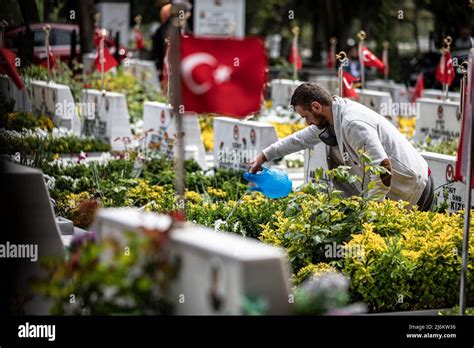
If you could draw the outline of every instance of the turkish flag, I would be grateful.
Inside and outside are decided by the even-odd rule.
[[[342,80],[343,84],[343,88],[342,89],[343,93],[342,97],[359,97],[358,93],[355,90],[354,85],[353,87],[353,82],[360,80],[349,73],[345,71],[343,71],[343,76]]]
[[[456,170],[454,179],[461,182],[467,175],[468,162],[467,159],[467,154],[469,150],[469,139],[473,125],[472,110],[473,106],[474,80],[474,70],[472,66],[473,62],[474,49],[471,49],[471,53],[469,57],[467,80],[463,102],[463,107],[462,126],[460,139],[458,149],[456,165]],[[474,165],[472,171],[472,178],[471,187],[474,188]]]
[[[417,99],[422,97],[423,92],[424,88],[424,76],[423,72],[419,72],[421,73],[418,75],[416,83],[414,92],[412,98],[412,102],[416,102]]]
[[[374,67],[381,71],[382,73],[384,70],[384,63],[378,58],[369,50],[364,46],[363,48],[362,46],[362,52],[363,56],[364,66],[370,67]]]
[[[259,110],[261,97],[266,79],[266,74],[265,70],[267,63],[263,41],[258,38],[232,39],[214,38],[198,38],[190,36],[184,36],[181,40],[181,62],[180,66],[182,93],[182,101],[186,111],[193,111],[199,113],[213,113],[234,116],[246,116]]]
[[[110,53],[108,48],[104,46],[104,72],[106,72],[111,69],[118,65],[117,61],[116,60]],[[95,60],[95,67],[100,73],[102,68],[102,66],[101,68],[100,53],[100,49],[97,54],[97,56]]]
[[[292,48],[290,52],[289,61],[292,65],[294,65],[296,60],[296,66],[297,70],[301,70],[302,66],[302,62],[298,47],[297,40],[295,39],[293,39],[292,46]]]
[[[24,88],[24,84],[18,72],[15,64],[16,54],[4,47],[0,49],[0,54],[1,58],[0,63],[0,73],[4,73],[10,77],[18,89],[21,90]]]
[[[440,83],[449,85],[450,86],[453,80],[454,80],[454,76],[455,72],[454,71],[452,59],[449,51],[445,51],[442,55],[436,71],[436,78]]]
[[[141,31],[139,28],[135,28],[134,31],[135,31],[136,49],[139,50],[144,48],[143,36],[142,35]]]

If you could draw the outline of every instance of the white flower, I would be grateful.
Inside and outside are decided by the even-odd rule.
[[[214,230],[215,232],[219,232],[221,226],[226,224],[226,222],[220,219],[219,219],[214,222]]]
[[[19,163],[21,159],[21,156],[19,152],[16,152],[13,158],[13,160],[17,163]]]
[[[45,178],[46,186],[47,186],[49,190],[53,190],[55,186],[55,178],[50,176],[46,174],[43,174],[44,178]]]

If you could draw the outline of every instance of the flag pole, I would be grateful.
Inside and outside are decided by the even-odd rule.
[[[298,71],[297,73],[298,67],[297,69],[298,62],[297,58],[298,52],[298,38],[300,30],[298,26],[296,26],[292,29],[293,37],[292,49],[293,63],[293,80],[297,81],[298,75],[297,77]]]
[[[8,23],[6,20],[1,20],[0,23],[0,32],[1,30],[0,37],[0,48],[3,48],[4,46],[5,39],[4,38],[5,27],[9,24]]]
[[[343,63],[346,61],[347,57],[346,53],[344,51],[340,51],[337,55],[336,53],[336,59],[338,59],[340,63],[338,69],[338,84],[339,82],[338,89],[338,93],[341,98],[343,98],[344,97],[343,92]]]
[[[104,55],[105,43],[105,39],[107,35],[107,31],[104,27],[101,31],[101,35],[100,48],[99,56],[101,67],[101,89],[103,93],[105,92],[104,88],[105,84],[105,59]]]
[[[445,53],[450,51],[450,46],[452,42],[452,38],[450,36],[446,36],[444,39],[444,42],[446,46],[442,53],[443,56],[442,61],[442,67],[444,70],[446,63],[444,60],[446,59],[445,54]],[[449,87],[447,83],[443,83],[444,100],[447,100],[448,98]],[[447,72],[445,71],[444,73],[446,77]]]
[[[462,262],[461,269],[460,292],[460,300],[459,304],[460,310],[460,315],[465,315],[466,307],[466,287],[468,271],[468,258],[469,236],[470,228],[471,210],[472,202],[471,204],[472,182],[472,178],[474,142],[474,106],[471,109],[471,121],[467,124],[471,127],[467,133],[469,135],[467,157],[466,189],[464,220],[464,227],[462,249]],[[474,90],[471,88],[471,95],[466,97],[471,99],[471,105],[474,105]],[[472,81],[468,82],[472,84]],[[467,118],[467,115],[463,116]]]
[[[389,76],[389,72],[388,65],[389,67],[388,54],[388,49],[390,45],[388,41],[386,40],[384,41],[383,42],[383,47],[384,73],[384,78],[387,82]]]
[[[138,15],[134,17],[135,25],[135,34],[136,36],[138,32],[141,32],[141,30],[142,16],[140,15]],[[135,37],[136,43],[136,49],[138,58],[140,58],[140,50],[138,47],[137,43],[137,39]]]
[[[48,79],[48,83],[52,80],[50,66],[50,54],[49,37],[51,26],[48,24],[43,27],[43,31],[45,32],[45,41],[46,57],[47,61]]]
[[[184,169],[184,150],[183,127],[183,123],[182,104],[180,72],[181,28],[185,23],[185,19],[180,21],[179,14],[186,10],[183,3],[173,3],[171,10],[172,21],[169,29],[170,37],[170,59],[169,63],[170,67],[169,75],[170,91],[170,99],[173,109],[176,127],[177,141],[177,157],[175,162],[176,178],[176,187],[179,205],[179,210],[184,210],[183,202],[185,186],[184,179],[185,174]]]
[[[337,54],[335,53],[336,51],[337,39],[336,37],[332,37],[329,39],[330,45],[330,50],[329,54],[336,56],[337,59]],[[335,64],[333,65],[335,65],[334,67],[337,65]]]
[[[361,89],[364,89],[365,85],[365,71],[364,62],[363,49],[364,41],[366,37],[366,35],[365,31],[361,30],[357,35],[359,39],[358,53],[360,65],[361,85]]]

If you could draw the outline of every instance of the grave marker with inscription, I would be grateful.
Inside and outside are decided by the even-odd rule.
[[[417,99],[419,113],[420,113],[416,121],[415,139],[418,141],[423,141],[427,135],[428,136],[433,139],[448,140],[459,137],[461,129],[461,116],[459,107],[459,103],[455,102],[424,98]]]
[[[56,127],[61,127],[69,129],[77,134],[81,134],[81,123],[77,113],[76,106],[69,86],[50,82],[36,80],[31,82],[31,100],[33,113],[37,115],[48,115],[54,123]]]
[[[125,144],[121,141],[115,141],[116,138],[123,137],[131,137],[131,131],[128,110],[126,100],[124,94],[113,92],[105,92],[104,94],[97,90],[87,89],[83,91],[83,103],[94,103],[94,107],[95,113],[91,115],[85,115],[84,127],[83,134],[90,136],[94,136],[103,141],[109,143],[114,151],[120,151],[125,150]]]
[[[152,102],[146,101],[144,104],[144,123],[143,130],[154,129],[149,135],[149,142],[156,145],[157,150],[171,160],[175,159],[177,147],[175,147],[176,135],[175,119],[172,113],[172,109],[171,105],[158,102]],[[205,156],[205,151],[201,135],[200,127],[197,114],[189,112],[184,114],[183,123],[185,155],[186,159],[196,157],[197,162],[203,170],[207,170],[207,164]],[[197,157],[195,153],[197,147]]]
[[[248,170],[248,163],[261,151],[278,140],[274,126],[267,123],[252,121],[239,121],[241,120],[225,117],[216,117],[214,120],[214,162],[216,167],[238,170]]]

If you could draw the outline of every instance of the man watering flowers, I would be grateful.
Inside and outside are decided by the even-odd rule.
[[[331,95],[323,88],[316,83],[308,82],[299,86],[295,91],[291,99],[291,104],[297,113],[305,119],[308,127],[274,143],[258,154],[250,163],[250,172],[255,173],[260,170],[263,163],[279,158],[294,152],[313,147],[322,141],[327,145],[327,158],[329,169],[341,165],[350,166],[353,172],[363,178],[364,164],[361,158],[361,152],[367,153],[371,160],[373,166],[380,166],[386,169],[381,175],[371,175],[367,179],[376,183],[368,192],[369,197],[380,199],[386,198],[407,201],[410,207],[417,205],[421,211],[427,211],[431,209],[434,201],[434,186],[429,167],[425,160],[402,134],[384,117],[372,110],[352,100]],[[354,185],[333,182],[336,187],[343,190],[347,195],[360,194]]]

